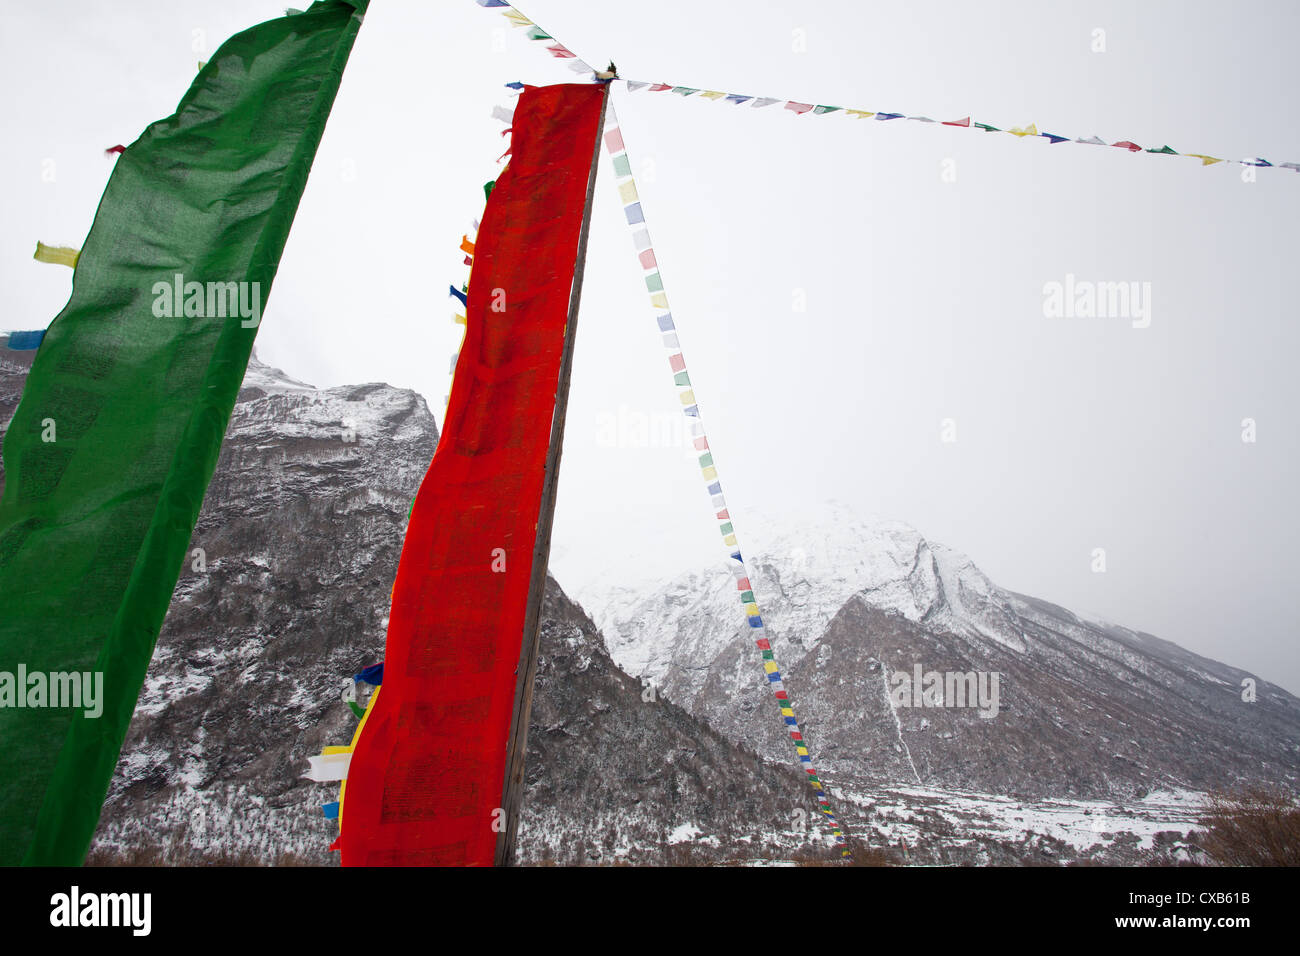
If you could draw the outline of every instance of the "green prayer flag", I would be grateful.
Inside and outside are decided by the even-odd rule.
[[[974,125],[976,128],[987,131],[1002,131],[998,128],[984,123],[975,122]]]
[[[613,165],[617,178],[625,178],[632,175],[631,167],[626,153],[622,153],[613,159]]]
[[[662,279],[658,272],[655,272],[646,277],[646,283],[648,291],[652,293],[662,291],[664,287]]]
[[[0,708],[0,864],[77,865],[85,856],[183,562],[283,248],[368,0],[322,0],[298,15],[268,21],[229,38],[202,68],[172,115],[150,125],[116,162],[75,269],[71,298],[44,336],[4,443],[5,485],[0,512],[0,671],[103,675],[94,711],[85,707]]]
[[[843,108],[836,106],[818,105],[815,106],[813,111],[815,115],[821,115],[841,110]]]
[[[691,384],[689,376],[686,370],[675,374],[674,379],[675,384],[681,386],[686,386]]]

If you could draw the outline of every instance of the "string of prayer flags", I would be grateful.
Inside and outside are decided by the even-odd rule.
[[[546,49],[554,57],[566,60],[568,69],[579,74],[596,73],[595,69],[581,59],[569,48],[557,40],[550,34],[510,5],[506,0],[493,0],[489,2],[478,0],[480,6],[491,9],[500,9],[504,17],[515,27],[526,27],[525,36],[532,41],[543,41],[548,43]],[[518,84],[518,88],[522,91],[522,84]]]
[[[724,101],[733,105],[750,104],[754,109],[784,103],[784,109],[798,115],[827,115],[838,112],[860,119],[871,118],[881,121],[903,118],[922,123],[979,130],[994,133],[1006,133],[1021,138],[1045,138],[1053,145],[1071,141],[1071,137],[1039,131],[1033,122],[1025,127],[1004,128],[981,122],[973,122],[970,115],[959,120],[937,121],[927,116],[846,108],[771,97],[755,97],[743,94],[722,92],[665,83],[650,83],[646,81],[619,80],[626,83],[628,91],[672,92],[686,98],[700,92],[696,98],[713,102]],[[1202,160],[1202,165],[1230,162],[1245,166],[1268,167],[1273,166],[1300,171],[1300,163],[1272,163],[1260,157],[1229,161],[1192,153],[1180,154],[1167,146],[1157,149],[1146,149],[1129,140],[1122,140],[1112,144],[1095,137],[1072,139],[1075,143],[1091,145],[1112,145],[1125,148],[1133,153],[1142,152],[1192,156]],[[550,41],[554,45],[546,47],[554,56],[573,58],[574,54],[503,0],[494,0],[490,3],[478,0],[480,6],[504,9],[504,15],[516,26],[528,26],[528,39]],[[576,58],[570,68],[580,73],[593,72],[592,68]]]
[[[846,839],[830,804],[824,786],[816,772],[777,663],[743,558],[710,446],[698,402],[676,332],[657,259],[644,218],[624,142],[612,101],[608,106],[607,124],[603,140],[614,167],[616,187],[625,212],[664,346],[669,351],[668,364],[696,451],[701,452],[696,460],[708,492],[724,545],[728,549],[743,613],[761,657],[764,672],[799,761],[817,798],[818,807],[843,857],[849,857]]]
[[[1179,153],[1167,145],[1159,148],[1145,148],[1130,140],[1122,140],[1110,143],[1096,136],[1076,138],[1040,131],[1033,122],[1023,127],[1005,128],[974,120],[969,115],[958,120],[938,121],[926,115],[909,115],[897,112],[883,112],[815,104],[794,100],[729,93],[698,98],[714,101],[720,100],[736,105],[748,103],[756,109],[782,102],[785,110],[798,115],[807,114],[821,116],[839,113],[859,119],[871,118],[883,122],[901,118],[934,125],[978,130],[991,133],[1005,133],[1021,138],[1044,138],[1052,145],[1067,142],[1089,145],[1109,145],[1126,149],[1133,153],[1143,152],[1177,156],[1184,155],[1202,159],[1203,166],[1227,161],[1242,166],[1274,167],[1300,171],[1300,163],[1273,163],[1261,157],[1252,157],[1241,160],[1230,161],[1194,153]],[[647,89],[651,91],[696,91],[690,88],[625,80],[619,80],[626,83],[629,93]]]
[[[339,800],[321,805],[322,814],[328,819],[339,820],[341,816],[342,801],[346,786],[346,779],[361,728],[365,724],[371,709],[378,697],[383,678],[383,662],[368,666],[353,676],[354,683],[366,683],[376,687],[363,710],[354,699],[345,699],[353,713],[360,719],[349,745],[324,747],[320,755],[309,757],[309,771],[302,776],[315,782],[326,783],[339,782]]]
[[[449,285],[449,295],[458,299],[466,314],[454,312],[452,318],[455,324],[467,327],[469,275],[459,290],[453,285]],[[470,238],[470,232],[462,235],[462,241],[459,249],[466,253],[463,261],[465,266],[472,268],[475,248],[475,240]],[[459,345],[450,359],[448,375],[454,380],[461,350]],[[484,184],[485,203],[490,195],[496,180]],[[471,232],[476,239],[480,223],[478,219],[474,219],[471,224]],[[444,415],[450,399],[450,388],[444,396]],[[507,87],[519,87],[521,91],[524,85],[520,83],[507,83]],[[505,110],[498,106],[493,111],[495,116],[497,110]],[[510,110],[510,121],[513,121],[513,110]],[[377,665],[382,675],[382,665]],[[508,128],[505,132],[509,133],[512,129]]]

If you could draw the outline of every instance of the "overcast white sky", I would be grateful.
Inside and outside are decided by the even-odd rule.
[[[615,98],[649,226],[742,545],[760,549],[772,531],[758,514],[795,515],[833,497],[861,514],[901,519],[967,554],[1000,585],[1162,636],[1300,691],[1294,610],[1300,477],[1294,224],[1300,219],[1300,173],[1266,168],[1244,183],[1240,167],[905,122],[806,116],[616,88]],[[1300,6],[1290,2],[954,2],[700,4],[530,0],[521,9],[592,64],[615,59],[623,77],[944,119],[961,118],[1228,157],[1300,161],[1294,78]],[[465,277],[458,246],[505,145],[490,108],[511,103],[504,82],[572,82],[574,74],[474,0],[375,0],[362,28],[258,336],[261,358],[320,386],[379,380],[420,390],[441,421],[449,358],[459,337],[445,287]],[[0,50],[6,133],[0,164],[0,274],[8,302],[0,328],[42,328],[67,301],[70,272],[31,260],[35,240],[80,246],[112,165],[101,152],[172,112],[205,55],[231,34],[284,9],[270,0],[6,3]],[[679,449],[609,442],[611,422],[675,421],[679,406],[604,156],[579,331],[553,566],[561,583],[580,593],[602,579],[631,581],[717,560],[719,540],[698,472]],[[1150,282],[1152,320],[1044,317],[1043,285],[1070,274],[1081,280]],[[1258,421],[1258,442],[1240,441],[1245,417]],[[1107,573],[1092,572],[1093,548],[1106,549]],[[1106,53],[1092,53],[1094,28],[1105,29]],[[955,421],[957,441],[941,442],[942,420]]]

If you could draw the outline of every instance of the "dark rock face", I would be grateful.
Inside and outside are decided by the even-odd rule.
[[[994,640],[964,640],[942,630],[930,630],[853,598],[838,612],[817,646],[791,669],[791,683],[818,688],[810,700],[809,722],[830,761],[884,779],[1031,797],[1139,799],[1156,788],[1218,789],[1263,782],[1295,786],[1300,779],[1300,702],[1273,685],[1260,683],[1253,704],[1241,700],[1243,672],[1203,659],[1180,661],[1155,639],[1114,628],[1084,625],[1062,609],[1028,599],[1019,620],[1026,650],[1018,651]],[[889,707],[885,675],[912,670],[918,661],[929,671],[999,674],[999,708],[985,717],[975,707]],[[894,758],[879,762],[856,759],[847,742],[869,740],[872,728],[898,727],[893,739],[876,743]]]
[[[320,390],[253,360],[245,380],[101,818],[92,861],[296,863],[330,865],[335,824],[323,817],[319,805],[337,799],[337,787],[301,780],[308,756],[350,740],[357,721],[339,694],[350,675],[383,657],[389,600],[410,505],[436,445],[437,427],[422,397],[378,384]],[[545,598],[539,671],[529,738],[528,773],[519,842],[521,860],[572,863],[678,859],[688,846],[704,858],[806,844],[812,836],[797,824],[813,815],[808,788],[795,771],[771,768],[668,702],[644,700],[642,686],[613,665],[591,620],[550,580]],[[0,410],[9,421],[33,353],[9,353],[0,341]]]
[[[663,854],[668,847],[692,843],[695,859],[732,858],[748,854],[783,853],[807,840],[804,828],[816,816],[810,788],[796,770],[772,767],[640,684],[613,664],[593,623],[551,579],[544,601],[541,652],[529,737],[527,785],[520,840],[526,858],[541,860],[660,862],[679,858]],[[693,829],[701,842],[686,838]]]

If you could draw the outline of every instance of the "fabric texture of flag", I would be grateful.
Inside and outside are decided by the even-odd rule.
[[[178,285],[229,282],[265,302],[366,5],[366,0],[325,0],[294,17],[278,17],[229,38],[203,67],[173,115],[152,124],[116,161],[77,265],[71,298],[47,330],[4,443],[6,483],[0,506],[0,661],[24,661],[31,670],[103,672],[103,713],[95,720],[76,708],[0,709],[0,748],[8,765],[0,780],[0,864],[77,865],[87,851],[249,359],[260,315],[192,315],[190,295],[178,311],[172,294]],[[42,441],[42,421],[56,422],[56,441]]]
[[[469,319],[440,440],[417,496],[397,571],[384,660],[384,684],[356,741],[341,805],[340,847],[344,865],[491,865],[499,835],[492,825],[494,808],[502,806],[507,753],[548,448],[583,211],[606,87],[594,83],[526,88],[519,98],[513,130],[513,155],[488,199],[478,234],[468,297]],[[505,290],[506,312],[492,310],[496,289]],[[493,568],[494,548],[502,549],[502,565]]]

